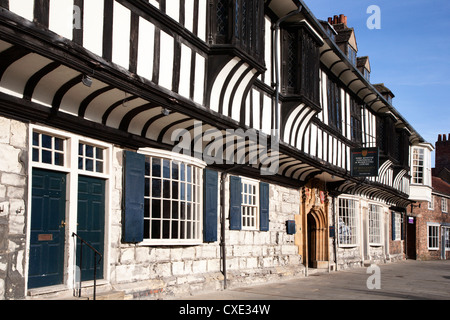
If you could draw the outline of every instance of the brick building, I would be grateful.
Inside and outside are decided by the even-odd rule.
[[[445,135],[439,135],[436,145],[436,164],[432,171],[432,183],[431,198],[427,201],[420,200],[410,206],[408,210],[408,216],[405,222],[407,230],[406,236],[407,240],[406,252],[407,258],[421,260],[444,259],[450,259],[450,216],[448,206],[450,202],[450,186],[448,178],[449,168],[450,146],[450,142]],[[420,182],[420,165],[422,164],[413,159],[413,177],[415,171],[417,180],[416,182]],[[427,161],[423,161],[423,172],[427,172]]]

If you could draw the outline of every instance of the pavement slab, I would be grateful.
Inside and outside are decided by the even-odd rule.
[[[230,289],[222,291],[210,292],[181,298],[180,300],[450,300],[450,261],[423,261],[407,260],[393,263],[378,265],[378,273],[365,267],[333,272],[317,273],[304,277],[295,278],[280,282]],[[376,286],[378,280],[379,287]]]

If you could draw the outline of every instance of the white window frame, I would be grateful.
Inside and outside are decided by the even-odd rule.
[[[415,184],[423,185],[425,182],[425,150],[422,148],[414,147],[412,153],[412,161],[411,165],[412,177],[412,183]]]
[[[397,212],[393,212],[394,216],[395,231],[394,238],[395,240],[393,241],[397,241],[401,240],[402,228],[402,214]]]
[[[54,170],[59,169],[66,168],[70,162],[70,158],[68,159],[69,154],[70,156],[68,145],[68,138],[60,134],[56,134],[55,132],[50,132],[43,130],[33,129],[31,132],[31,157],[31,161],[34,166],[38,166],[47,169],[52,169]],[[43,146],[43,135],[51,137],[51,147],[49,148]],[[42,156],[43,152],[49,152],[51,157],[51,163],[43,162]],[[59,154],[63,155],[63,164],[55,164],[55,155]],[[62,140],[62,150],[58,150],[55,145],[56,138]],[[35,133],[39,135],[38,145],[34,145],[34,137]],[[33,153],[36,151],[38,152],[38,158],[36,161]]]
[[[441,211],[444,213],[448,213],[448,202],[447,198],[443,197],[441,199]]]
[[[337,210],[338,214],[338,231],[339,247],[354,247],[358,246],[359,236],[359,225],[358,221],[359,211],[359,203],[357,200],[350,198],[338,198],[338,201],[336,201]]]
[[[376,245],[378,246],[382,244],[382,213],[383,211],[382,206],[374,204],[369,204],[368,212],[369,216],[369,245]]]
[[[434,206],[435,196],[433,195],[431,196],[431,200],[432,201],[428,202],[428,210],[434,210]]]
[[[242,230],[250,230],[255,231],[259,230],[260,226],[259,202],[259,181],[252,179],[241,177],[241,183],[242,187],[241,196],[241,214]]]
[[[150,162],[148,176],[146,171],[145,179],[148,183],[149,190],[145,195],[145,209],[150,211],[145,213],[144,222],[144,228],[148,228],[148,237],[144,237],[144,241],[138,245],[143,246],[163,246],[178,245],[182,246],[191,245],[199,245],[203,243],[203,170],[206,166],[206,163],[195,158],[162,150],[150,148],[139,149],[139,153],[146,155],[146,161],[152,158],[161,160],[161,173],[160,177],[153,177],[152,166]],[[191,204],[191,214],[195,212],[195,216],[191,215],[191,220],[187,218],[187,212],[185,220],[181,219],[181,189],[184,182],[185,188],[185,207],[187,210],[187,203]],[[180,166],[178,179],[173,179],[172,172],[174,162],[185,165],[185,181],[182,181],[181,177]],[[161,179],[161,193],[160,197],[153,195],[152,185],[153,179]],[[160,226],[160,235],[159,239],[152,239],[151,229],[154,222],[158,223],[159,220]],[[160,208],[160,219],[158,216],[152,217],[152,201],[161,201]],[[169,161],[170,165],[170,178],[164,178],[163,167],[164,160]],[[170,198],[164,198],[164,181],[168,182],[170,186]],[[189,224],[191,238],[181,239],[181,226],[183,225],[186,237],[188,235],[187,228]],[[169,201],[171,214],[169,216],[164,214],[164,201]],[[172,189],[174,184],[178,184],[178,199],[172,199],[173,193]],[[178,215],[174,218],[172,215],[172,206],[175,201],[178,206]],[[192,185],[191,198],[190,202],[187,200],[187,184]],[[164,239],[164,224],[169,225],[169,238]],[[187,182],[187,166],[191,166],[191,183]],[[179,237],[176,239],[172,239],[173,233],[172,226],[178,226],[178,232],[174,233]],[[198,171],[195,185],[193,179],[194,170]],[[194,188],[196,188],[195,197],[194,196]]]
[[[46,127],[37,125],[30,125],[30,155],[29,159],[30,167],[50,170],[82,175],[96,177],[104,179],[110,179],[112,152],[112,145],[93,139]],[[38,148],[33,145],[33,133],[35,132],[47,135],[61,139],[64,141],[64,151],[60,152],[64,154],[64,165],[59,165],[43,163],[42,161],[33,161],[33,148]],[[88,171],[78,168],[78,159],[79,161],[78,148],[80,143],[89,145],[103,149],[103,172]],[[39,147],[39,151],[41,151],[42,147]]]
[[[427,223],[427,244],[428,250],[433,251],[439,250],[440,236],[440,225],[436,223]],[[430,244],[431,241],[431,246]]]
[[[450,251],[450,227],[443,227],[442,233],[443,231],[445,235],[445,249],[446,251]]]
[[[107,168],[105,165],[107,160],[105,157],[105,148],[102,146],[86,142],[80,139],[77,146],[83,145],[83,154],[78,153],[78,170],[85,172],[103,174]],[[88,156],[86,151],[88,146],[93,148],[93,153],[92,157]],[[92,161],[93,165],[93,170],[86,169],[87,165],[86,166],[87,161]],[[101,157],[98,157],[97,150],[101,150]],[[82,161],[82,166],[80,169],[80,161]],[[99,166],[101,163],[101,170],[99,170]]]

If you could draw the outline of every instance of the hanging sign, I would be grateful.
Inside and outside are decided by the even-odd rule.
[[[378,176],[379,162],[379,152],[378,148],[356,148],[351,150],[351,175],[354,177],[369,177]]]

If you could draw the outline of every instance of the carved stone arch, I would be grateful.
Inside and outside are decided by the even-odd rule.
[[[313,268],[327,268],[329,261],[329,219],[328,215],[329,207],[329,203],[327,200],[327,193],[324,184],[316,179],[313,179],[302,188],[302,200],[300,214],[297,220],[300,226],[302,232],[295,238],[295,243],[299,248],[299,252],[302,256],[304,265]]]

